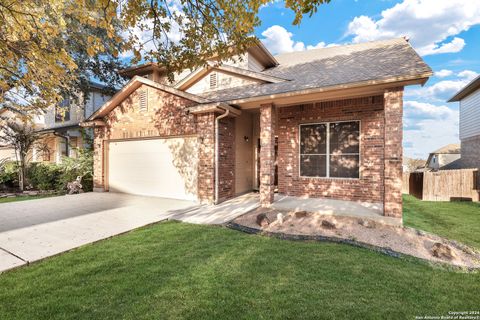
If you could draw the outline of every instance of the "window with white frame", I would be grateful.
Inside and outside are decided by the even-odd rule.
[[[300,125],[300,176],[311,177],[352,178],[359,178],[360,146],[359,147],[360,121],[349,121],[347,122],[332,122],[312,124],[304,124]]]

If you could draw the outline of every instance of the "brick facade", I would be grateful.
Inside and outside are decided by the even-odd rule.
[[[280,108],[278,118],[278,184],[279,193],[294,196],[304,196],[379,203],[383,202],[384,142],[384,115],[383,96],[367,97]],[[360,179],[301,177],[299,173],[299,125],[309,123],[360,120]]]
[[[187,113],[186,108],[193,103],[187,99],[170,94],[157,89],[142,85],[117,107],[110,112],[104,119],[106,126],[94,128],[94,189],[99,190],[105,189],[105,164],[108,157],[106,146],[109,140],[139,139],[146,138],[159,138],[197,135],[199,139],[198,198],[202,203],[213,203],[214,199],[215,157],[214,149],[215,133],[215,113],[208,113],[196,115]],[[227,118],[220,121],[220,165],[219,172],[220,178],[219,199],[224,200],[235,196],[235,179],[234,175],[235,169],[235,135],[234,118]],[[139,111],[139,100],[142,91],[147,92],[148,102],[146,110]]]
[[[228,117],[226,118],[220,119],[219,124],[219,201],[223,201],[235,197],[235,118]]]
[[[385,121],[385,161],[385,185],[384,190],[385,194],[384,201],[384,215],[395,217],[402,217],[402,165],[403,161],[402,136],[403,128],[402,124],[403,112],[403,88],[396,88],[385,91],[384,95]]]
[[[260,201],[262,206],[268,206],[274,202],[274,192],[275,184],[274,186],[275,168],[275,151],[274,147],[275,145],[276,123],[277,117],[276,110],[273,104],[263,105],[260,108]]]
[[[480,135],[479,135],[467,138],[461,140],[461,164],[463,168],[480,168]]]

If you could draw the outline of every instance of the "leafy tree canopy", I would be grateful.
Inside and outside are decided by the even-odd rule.
[[[89,79],[95,78],[105,83],[112,89],[123,81],[116,72],[122,65],[122,58],[127,53],[133,56],[130,62],[153,61],[163,65],[169,75],[178,70],[200,66],[213,56],[223,60],[236,52],[243,52],[252,44],[254,28],[260,24],[258,14],[260,7],[272,0],[103,0],[0,0],[0,107],[38,110],[59,102],[65,95],[72,95],[77,90],[86,91]],[[321,4],[330,2],[330,0],[285,0],[284,5],[295,13],[293,24],[299,24],[304,15],[312,15]]]

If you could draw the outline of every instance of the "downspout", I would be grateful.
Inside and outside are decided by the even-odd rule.
[[[222,115],[218,116],[215,120],[215,195],[214,204],[218,204],[219,202],[219,149],[219,120],[220,120],[228,116],[230,112],[230,110],[226,109],[222,109],[225,111]]]

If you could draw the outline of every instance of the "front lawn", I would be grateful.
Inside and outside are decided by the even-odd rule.
[[[49,197],[56,196],[55,194],[51,194],[49,195],[45,195],[27,196],[28,195],[22,196],[10,197],[0,198],[0,204],[3,203],[4,203],[29,200],[38,199]]]
[[[419,229],[446,237],[453,240],[456,240],[480,249],[480,204],[472,202],[442,202],[422,201],[410,195],[404,195],[404,225]]]
[[[224,228],[169,222],[154,225],[64,254],[33,265],[0,275],[0,319],[273,319],[413,319],[417,315],[445,315],[450,311],[478,310],[480,303],[480,274],[453,272],[429,266],[417,260],[393,258],[371,251],[342,244],[287,241],[245,234]]]

